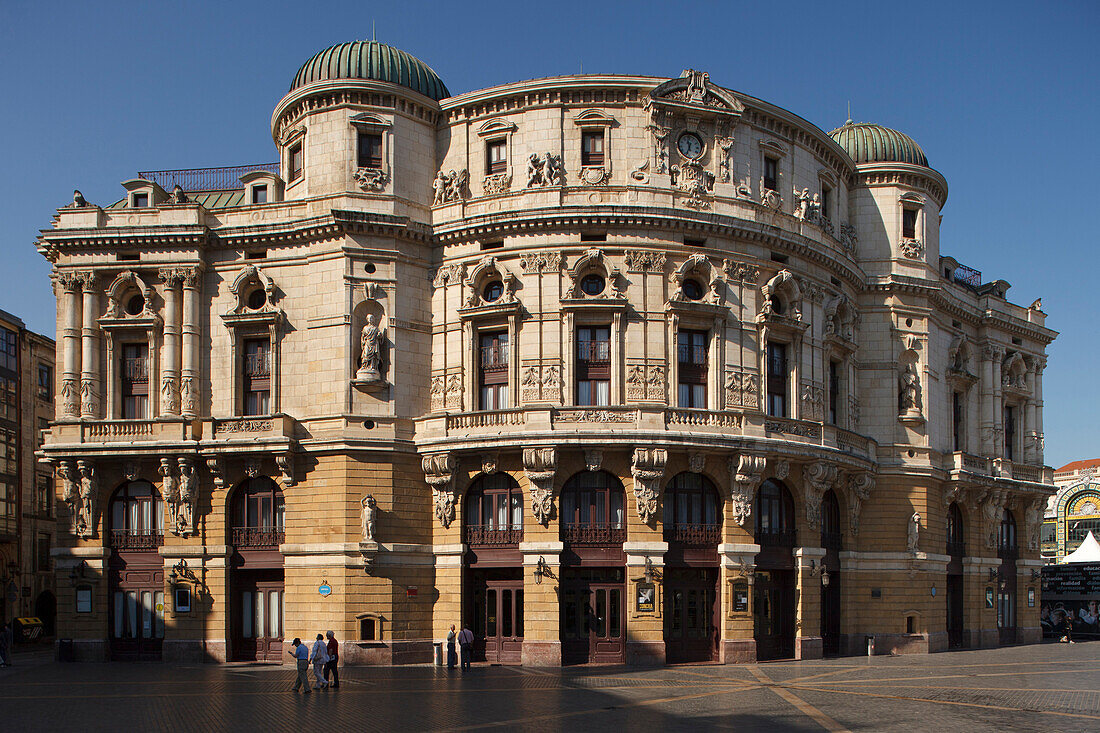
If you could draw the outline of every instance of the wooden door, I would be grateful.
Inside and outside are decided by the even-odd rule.
[[[829,585],[822,588],[821,597],[821,629],[823,652],[823,656],[836,656],[840,654],[841,612],[841,574],[837,572],[829,572]]]
[[[109,613],[110,633],[110,656],[113,661],[155,661],[160,659],[164,634],[164,613],[165,595],[163,587],[163,568],[130,569],[121,568],[112,571]]]
[[[603,664],[620,664],[625,662],[625,641],[624,584],[583,581],[570,584],[562,590],[562,651],[564,664],[598,663]]]
[[[666,660],[671,663],[714,661],[717,657],[718,645],[718,625],[716,601],[717,570],[680,571],[668,570],[664,596],[665,610],[664,636],[666,644]]]
[[[794,628],[795,616],[793,572],[783,570],[758,570],[755,574],[754,603],[754,634],[757,644],[757,658],[761,660],[794,658]]]
[[[947,613],[947,625],[949,648],[961,648],[966,646],[964,635],[964,612],[963,575],[947,575],[946,595]]]
[[[475,590],[474,600],[475,626],[481,629],[481,633],[475,632],[475,659],[480,659],[493,663],[518,664],[521,660],[523,636],[523,580],[486,580],[483,588]]]
[[[270,572],[241,573],[234,592],[234,658],[240,661],[282,662],[283,646],[284,590],[281,570],[275,573]]]

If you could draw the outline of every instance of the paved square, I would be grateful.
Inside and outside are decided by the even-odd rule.
[[[381,731],[418,730],[633,731],[637,730],[902,731],[1100,731],[1100,642],[1069,645],[1055,644],[921,656],[857,658],[734,666],[685,666],[653,669],[599,668],[538,669],[482,665],[465,674],[429,667],[349,668],[341,672],[341,689],[302,695],[289,691],[295,675],[288,666],[172,666],[160,664],[57,664],[39,655],[17,656],[17,667],[0,670],[0,701],[4,730],[172,731],[297,731],[309,729]]]

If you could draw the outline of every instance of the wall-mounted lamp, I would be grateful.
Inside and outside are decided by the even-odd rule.
[[[653,569],[651,558],[647,555],[645,559],[644,574],[644,579],[646,583],[652,583],[654,574]]]
[[[1041,570],[1032,568],[1031,573],[1031,581],[1040,580],[1042,575]]]
[[[829,574],[827,570],[823,568],[822,572],[821,577],[822,586],[826,588],[829,586],[831,580]]]
[[[551,571],[544,557],[540,556],[537,562],[534,572],[534,576],[537,584],[541,584],[544,577],[552,577]]]
[[[810,575],[811,577],[816,576],[818,572],[818,568],[815,560],[811,558]]]
[[[177,564],[172,569],[169,575],[169,581],[174,588],[181,579],[189,580],[193,582],[196,581],[196,577],[188,566],[185,558],[181,558]]]
[[[79,580],[84,579],[87,566],[87,561],[82,559],[79,564],[73,567],[69,575],[70,580],[72,585],[75,586]]]
[[[992,581],[996,580],[998,576],[998,572],[996,568],[989,568],[989,572],[988,581]]]

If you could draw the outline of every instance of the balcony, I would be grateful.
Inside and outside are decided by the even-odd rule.
[[[154,551],[163,545],[163,530],[136,530],[118,529],[110,531],[110,546],[116,551]]]
[[[269,353],[264,352],[246,354],[244,360],[244,376],[250,379],[260,379],[270,377],[270,362]]]
[[[722,538],[722,528],[720,524],[669,524],[664,526],[664,538],[666,542],[679,544],[686,547],[713,547],[720,543]]]
[[[480,364],[483,371],[496,371],[504,369],[508,366],[508,347],[505,345],[498,345],[494,346],[480,347]]]
[[[124,382],[135,383],[148,383],[148,359],[145,357],[129,357],[122,360],[121,378]]]
[[[678,359],[679,365],[684,365],[698,367],[705,367],[707,364],[707,347],[703,346],[694,346],[683,344],[677,346]]]
[[[464,540],[470,547],[514,547],[523,541],[523,528],[500,528],[489,525],[474,525],[465,527],[464,532]]]
[[[590,340],[588,341],[578,341],[577,346],[577,360],[580,362],[586,362],[589,367],[603,364],[610,365],[610,341],[597,340]]]
[[[561,540],[566,543],[575,544],[600,545],[621,544],[626,540],[626,530],[624,525],[607,523],[578,523],[576,524],[562,524],[561,529]]]
[[[764,529],[766,530],[757,530],[755,534],[755,542],[762,547],[786,547],[793,548],[797,542],[797,534],[796,530]]]
[[[234,527],[231,531],[231,542],[236,549],[263,550],[276,550],[285,540],[285,532],[284,528],[268,526],[264,527]]]

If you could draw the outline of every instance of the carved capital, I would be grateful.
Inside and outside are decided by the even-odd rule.
[[[532,509],[537,520],[546,527],[553,512],[553,487],[556,470],[556,462],[557,458],[556,449],[552,447],[524,448],[522,456],[525,473],[531,488]]]
[[[220,490],[224,488],[224,467],[223,460],[218,457],[206,458],[206,466],[212,478],[212,482],[216,490]]]
[[[803,470],[804,489],[807,523],[811,529],[816,529],[820,524],[821,519],[820,510],[823,494],[834,485],[837,479],[838,467],[823,461],[816,461],[805,466]]]
[[[869,472],[858,472],[849,476],[847,487],[847,498],[849,506],[850,526],[853,534],[858,534],[859,530],[861,508],[864,501],[868,500],[875,486],[875,476]]]
[[[443,453],[429,454],[422,459],[422,468],[424,472],[426,481],[432,489],[436,516],[444,528],[449,528],[450,524],[454,518],[454,505],[456,498],[454,488],[454,474],[457,463],[452,453]]]
[[[638,514],[643,523],[649,524],[655,515],[657,506],[657,498],[660,492],[660,481],[664,477],[667,460],[667,450],[659,448],[636,448],[633,455],[632,464],[632,474],[634,481],[634,492]]]
[[[751,514],[752,506],[756,490],[762,479],[762,475],[766,465],[766,459],[761,456],[755,456],[747,454],[742,454],[738,456],[731,456],[727,464],[731,475],[731,498],[734,517],[738,524],[743,527],[745,521]]]
[[[276,465],[280,473],[280,482],[284,488],[289,488],[295,485],[296,481],[294,476],[293,465],[293,457],[289,452],[275,456]]]

